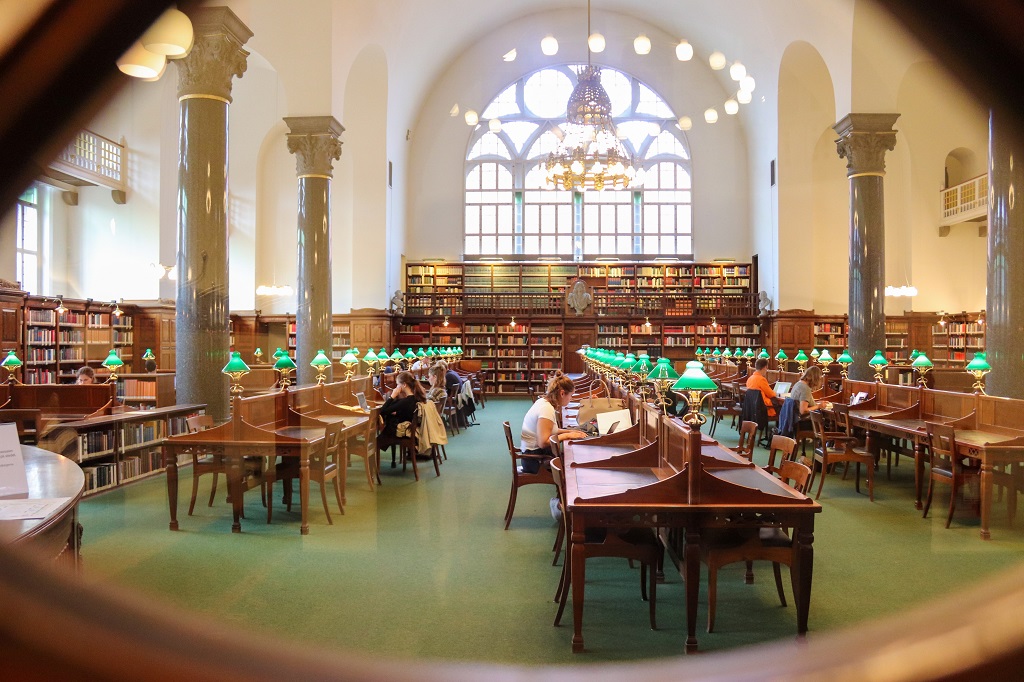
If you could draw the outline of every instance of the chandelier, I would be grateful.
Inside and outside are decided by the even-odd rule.
[[[549,154],[545,165],[547,182],[556,188],[568,190],[603,189],[607,186],[624,188],[638,180],[634,162],[617,136],[611,113],[610,97],[600,82],[600,68],[590,64],[591,51],[588,39],[588,64],[578,72],[578,82],[568,100],[564,134],[555,151]],[[590,4],[588,0],[588,38],[590,34]]]

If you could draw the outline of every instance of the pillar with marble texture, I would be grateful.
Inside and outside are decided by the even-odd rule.
[[[295,154],[298,185],[297,239],[298,245],[296,339],[296,359],[299,384],[315,383],[316,372],[309,364],[321,348],[330,358],[332,342],[332,305],[330,197],[333,162],[341,157],[341,143],[339,137],[345,128],[331,116],[284,117],[289,130],[287,137],[288,151]],[[329,381],[332,377],[333,365],[326,373]]]
[[[850,379],[871,380],[874,373],[867,363],[877,350],[885,350],[885,312],[884,308],[885,266],[884,194],[885,152],[895,149],[896,131],[892,128],[900,114],[850,113],[832,127],[839,136],[836,141],[838,156],[847,160],[847,173],[850,185],[850,238],[848,346],[855,363],[849,369]]]
[[[986,392],[991,395],[1022,399],[1024,395],[1024,260],[1024,204],[1017,206],[1015,195],[1018,188],[1024,190],[1024,147],[1016,136],[1019,132],[1015,126],[991,111],[989,128],[988,266],[986,312],[986,358],[993,370],[986,376]]]
[[[187,57],[175,61],[178,70],[179,132],[177,223],[178,234],[176,312],[176,390],[179,403],[206,403],[208,414],[218,421],[228,418],[228,378],[220,372],[229,356],[228,241],[228,109],[231,99],[232,77],[241,77],[246,69],[248,52],[241,47],[254,35],[227,7],[203,7],[188,11],[194,30],[194,46]]]

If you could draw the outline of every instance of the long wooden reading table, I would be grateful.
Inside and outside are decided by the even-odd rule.
[[[572,535],[569,539],[574,630],[572,645],[574,653],[584,650],[582,630],[585,573],[584,542],[588,527],[626,527],[675,528],[684,530],[681,573],[686,583],[687,652],[697,651],[696,625],[700,575],[700,534],[707,529],[776,526],[793,528],[796,556],[790,573],[796,603],[798,635],[806,633],[812,580],[814,515],[822,510],[818,504],[702,434],[683,425],[681,420],[656,414],[658,423],[657,441],[630,449],[619,434],[565,443],[564,452],[567,513],[572,515]],[[653,409],[647,406],[641,421],[647,422]]]

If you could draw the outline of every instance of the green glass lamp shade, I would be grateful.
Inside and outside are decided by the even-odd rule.
[[[854,361],[852,357],[849,353],[848,350],[844,350],[842,354],[835,360],[841,364],[852,364]]]
[[[820,355],[819,351],[815,348],[810,352],[810,357],[817,359]]]
[[[102,363],[103,366],[109,369],[116,369],[121,367],[125,364],[117,355],[115,350],[112,349]]]
[[[390,359],[397,362],[404,359],[403,355],[397,347],[396,348],[391,355]]]
[[[795,361],[799,363],[806,363],[809,359],[807,355],[800,349],[797,354],[794,358]]]
[[[777,354],[776,353],[775,359],[781,361],[787,360],[789,359],[787,355],[783,349],[780,349]]]
[[[721,357],[726,358],[728,358],[727,359],[732,357],[732,351],[728,348],[727,348],[721,353]]]
[[[965,369],[969,372],[977,371],[982,372],[987,372],[991,371],[991,366],[987,362],[985,352],[976,352],[973,359],[968,364]]]
[[[668,358],[660,358],[647,377],[647,381],[674,381],[678,379],[679,375],[672,366]]]
[[[407,353],[406,351],[404,358],[408,359],[416,360],[416,355],[412,350],[411,348],[407,348]]]
[[[913,367],[918,368],[932,368],[933,364],[931,360],[927,358],[926,354],[922,352],[915,359],[912,364]]]
[[[697,347],[694,352],[695,356],[699,358],[703,356],[704,352],[702,348],[701,347]]]
[[[765,348],[762,348],[760,352],[757,356],[758,359],[770,359],[770,356]]]
[[[868,363],[870,366],[877,367],[884,367],[889,364],[883,354],[881,350],[877,350],[875,354]]]
[[[254,355],[258,356],[262,356],[263,354],[261,347],[257,347],[254,352]]]
[[[378,359],[377,355],[376,355],[371,347],[367,352],[362,358],[363,362],[369,364],[377,361]]]
[[[339,361],[343,365],[349,366],[357,364],[359,360],[356,354],[350,349]]]
[[[274,370],[282,370],[295,369],[297,364],[285,353],[278,358],[274,365]]]
[[[834,360],[827,349],[824,349],[818,357],[818,361],[822,363],[830,363],[834,361]]]
[[[424,347],[419,347],[416,353],[417,357],[422,358],[426,357],[426,353],[423,348]]]
[[[719,358],[722,356],[722,352],[720,351],[718,347],[715,347],[711,355],[715,358]]]
[[[747,347],[749,348],[744,352],[743,357],[749,359],[754,358],[755,354],[752,349],[752,348]]]
[[[359,353],[360,352],[358,348],[357,347],[353,347],[351,350],[357,357]]]
[[[147,348],[143,354],[141,359],[148,360],[154,360],[155,356],[152,351],[151,348]]]
[[[427,351],[426,352],[426,356],[430,358],[434,358],[436,354],[433,348],[434,347],[428,347]]]
[[[674,390],[687,391],[714,391],[718,389],[718,385],[711,379],[706,374],[703,370],[703,364],[697,361],[691,361],[686,363],[686,368],[683,373],[675,383],[670,387]]]
[[[23,362],[17,357],[14,350],[10,350],[0,365],[7,369],[12,370],[22,366]]]
[[[743,356],[743,353],[741,348],[740,347],[736,347],[736,348],[733,352],[733,357],[735,358],[739,358]]]
[[[330,358],[327,357],[321,348],[309,364],[314,368],[319,367],[328,367],[332,364]]]
[[[285,353],[282,349],[281,347],[278,347],[273,355],[273,357],[275,360],[279,358],[283,355],[285,355]]]
[[[635,364],[630,369],[631,373],[647,377],[646,376],[650,373],[654,366],[650,361],[648,354],[642,354]]]
[[[920,353],[917,349],[913,349],[909,357],[909,359],[912,363],[917,357]]]
[[[229,375],[232,374],[242,375],[251,371],[249,367],[242,359],[239,351],[230,352],[230,357],[228,362],[222,370],[222,373]]]

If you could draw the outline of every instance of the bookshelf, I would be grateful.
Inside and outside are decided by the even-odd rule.
[[[465,335],[463,347],[465,359],[478,360],[481,364],[481,369],[485,374],[488,385],[493,385],[495,379],[496,357],[496,326],[492,324],[481,324],[467,323],[465,327]]]
[[[531,382],[531,376],[529,364],[529,324],[518,324],[514,326],[500,325],[496,328],[495,386],[497,394],[525,394]]]
[[[407,266],[406,279],[406,315],[427,316],[461,315],[463,302],[463,266],[459,264],[441,264],[419,263]]]
[[[887,318],[885,322],[886,345],[885,354],[891,364],[908,364],[910,354],[913,349],[910,345],[910,324],[906,319]]]
[[[813,347],[819,351],[827,349],[832,357],[838,357],[847,346],[847,324],[845,318],[819,318],[815,320],[813,328],[814,338]]]
[[[331,357],[334,362],[340,360],[351,346],[351,327],[350,322],[334,320],[332,326],[331,339],[332,337]]]
[[[933,355],[928,357],[937,364],[950,365],[966,365],[976,352],[985,351],[985,325],[978,322],[978,313],[963,313],[945,316],[946,323],[936,322],[931,329]]]
[[[530,383],[543,393],[546,386],[548,376],[562,367],[562,355],[563,349],[562,324],[541,324],[535,323],[530,326],[529,343],[529,363]]]
[[[133,374],[118,374],[116,393],[118,401],[131,409],[146,410],[158,407],[169,407],[176,404],[175,376],[173,373]]]

